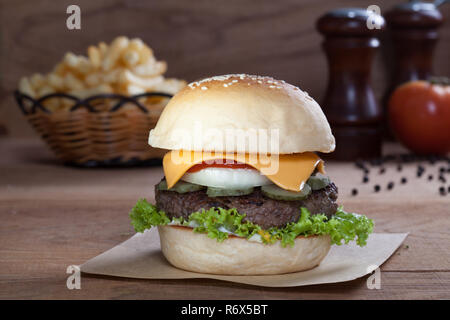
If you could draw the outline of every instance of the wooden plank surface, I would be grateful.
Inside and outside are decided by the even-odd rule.
[[[66,299],[99,298],[141,298],[164,299],[168,298],[271,299],[450,299],[450,196],[440,196],[437,191],[438,183],[414,178],[414,172],[405,167],[401,173],[387,166],[387,175],[379,175],[372,169],[371,182],[385,185],[386,181],[398,180],[400,176],[408,176],[410,182],[391,191],[372,192],[370,186],[360,183],[361,173],[350,163],[327,163],[327,170],[340,189],[340,202],[349,210],[366,214],[377,222],[375,232],[411,232],[404,243],[381,268],[381,290],[369,290],[366,285],[367,277],[344,283],[293,288],[262,288],[211,280],[142,280],[82,275],[81,290],[67,290],[66,285],[66,268],[70,265],[78,265],[125,240],[134,233],[129,221],[128,212],[139,197],[146,197],[152,202],[154,196],[152,187],[162,176],[162,168],[104,169],[80,169],[58,165],[40,141],[2,139],[0,143],[0,230],[0,298]],[[360,195],[352,198],[350,191],[354,186],[360,189]],[[437,165],[425,167],[428,173],[438,169]]]
[[[322,38],[315,29],[316,20],[327,11],[340,7],[356,7],[365,8],[374,4],[379,5],[382,15],[400,1],[393,0],[349,0],[339,2],[332,0],[283,0],[279,1],[265,0],[219,0],[195,1],[187,5],[186,1],[172,0],[156,1],[115,0],[77,1],[81,9],[81,30],[70,31],[64,26],[67,18],[66,9],[71,1],[22,0],[8,1],[0,0],[0,28],[3,32],[0,41],[0,67],[1,71],[0,92],[0,122],[5,122],[12,136],[34,136],[30,127],[24,119],[15,102],[12,93],[21,77],[37,72],[48,73],[67,51],[85,55],[87,46],[103,41],[109,42],[118,35],[141,38],[152,47],[157,58],[168,62],[168,76],[176,76],[190,81],[206,76],[233,73],[247,73],[273,76],[299,86],[320,102],[324,95],[327,79],[327,62],[321,47]],[[437,75],[449,76],[450,25],[447,21],[440,30],[441,39],[435,50],[434,65]],[[373,66],[373,87],[377,98],[382,97],[387,83],[387,62],[393,58],[384,58],[380,48]],[[441,6],[444,18],[450,19],[450,6]]]

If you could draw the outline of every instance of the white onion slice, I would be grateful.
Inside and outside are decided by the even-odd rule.
[[[265,185],[273,183],[268,178],[261,174],[258,170],[241,168],[237,169],[210,167],[191,173],[187,173],[180,179],[188,182],[201,185],[220,188],[235,189],[246,188]]]

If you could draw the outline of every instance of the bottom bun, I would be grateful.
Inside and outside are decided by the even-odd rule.
[[[282,247],[279,241],[274,244],[269,245],[251,241],[241,237],[231,236],[222,242],[210,238],[205,234],[192,232],[192,228],[178,226],[158,226],[162,251],[167,260],[175,267],[193,272],[226,275],[258,275],[281,274],[301,271],[313,268],[323,260],[329,251],[331,244],[330,237],[326,235],[303,237],[296,237],[294,246]]]

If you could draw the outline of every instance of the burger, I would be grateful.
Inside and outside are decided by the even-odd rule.
[[[138,233],[154,227],[158,228],[162,253],[173,266],[193,272],[228,275],[258,275],[281,274],[306,270],[318,266],[330,250],[331,245],[341,245],[353,240],[360,246],[364,246],[373,228],[373,222],[365,216],[346,212],[337,203],[338,188],[326,174],[324,162],[317,153],[329,153],[335,149],[335,141],[328,122],[319,105],[307,93],[288,83],[268,77],[237,74],[211,77],[191,83],[173,97],[163,111],[155,127],[149,133],[149,145],[168,150],[163,159],[164,178],[155,186],[155,205],[142,198],[130,212],[131,223]]]

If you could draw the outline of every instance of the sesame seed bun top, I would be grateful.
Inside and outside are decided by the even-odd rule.
[[[328,122],[319,105],[308,94],[297,87],[280,80],[276,80],[270,77],[241,74],[233,74],[208,78],[191,83],[173,97],[163,111],[155,128],[150,131],[149,144],[154,147],[172,150],[215,151],[259,153],[273,153],[273,146],[269,143],[253,143],[249,139],[245,140],[245,151],[238,145],[230,148],[230,141],[241,141],[243,133],[267,131],[269,141],[274,137],[278,137],[277,153],[281,154],[298,153],[310,151],[331,152],[335,149],[335,141]]]

